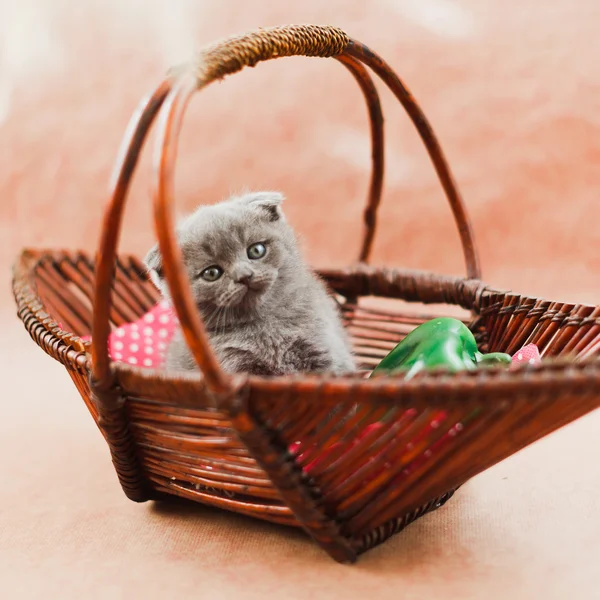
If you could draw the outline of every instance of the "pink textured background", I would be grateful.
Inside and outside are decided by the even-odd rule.
[[[1,297],[3,410],[0,426],[0,580],[11,598],[118,598],[134,592],[147,598],[221,595],[225,598],[307,597],[314,592],[325,598],[404,597],[593,598],[599,588],[600,523],[597,514],[600,471],[596,464],[599,414],[587,417],[477,478],[441,511],[422,520],[351,569],[335,565],[301,535],[202,508],[160,508],[130,504],[119,490],[106,448],[64,372],[33,345],[14,316],[7,268],[23,245],[94,249],[110,171],[124,127],[140,97],[159,81],[166,67],[187,57],[192,48],[254,27],[296,22],[332,23],[375,49],[392,64],[419,100],[440,138],[471,213],[486,279],[498,287],[575,301],[599,303],[600,73],[600,5],[595,0],[501,3],[490,0],[342,0],[271,3],[266,1],[174,2],[81,2],[28,0],[18,7],[0,2],[0,263],[4,277]],[[178,210],[183,212],[200,202],[212,202],[244,187],[281,189],[288,197],[287,212],[305,239],[307,255],[317,265],[343,264],[355,257],[369,170],[369,142],[364,103],[352,78],[334,61],[287,59],[263,65],[212,87],[196,98],[189,113],[178,166]],[[457,234],[432,168],[409,121],[382,87],[387,130],[387,174],[373,261],[458,274],[464,272]],[[151,173],[148,147],[130,200],[122,249],[142,254],[154,240],[150,217]]]

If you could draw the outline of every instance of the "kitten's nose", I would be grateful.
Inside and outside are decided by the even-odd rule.
[[[236,283],[239,283],[244,285],[249,286],[250,283],[253,277],[253,273],[251,272],[245,272],[243,273],[238,275],[236,279],[235,280]]]

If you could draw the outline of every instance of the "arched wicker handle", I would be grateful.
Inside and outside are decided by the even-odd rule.
[[[263,30],[221,42],[202,51],[193,64],[173,72],[174,78],[162,84],[152,96],[143,103],[129,128],[117,166],[110,203],[105,215],[97,260],[97,274],[92,346],[92,378],[97,389],[112,385],[108,348],[110,292],[116,257],[116,250],[126,194],[142,145],[151,124],[163,104],[155,155],[157,182],[155,200],[155,222],[166,278],[187,343],[205,377],[207,387],[216,395],[227,394],[232,390],[232,379],[225,375],[211,349],[204,327],[193,300],[180,250],[176,242],[173,214],[173,169],[177,152],[177,142],[185,111],[193,93],[215,80],[266,60],[286,56],[335,57],[348,67],[360,84],[368,103],[372,129],[374,170],[372,175],[369,201],[365,214],[366,230],[360,257],[362,261],[367,261],[375,230],[375,216],[380,197],[383,173],[383,121],[378,97],[372,82],[361,62],[371,67],[388,86],[407,110],[426,146],[450,203],[458,226],[470,278],[480,278],[479,266],[471,227],[445,158],[430,125],[409,92],[387,64],[365,46],[352,40],[342,31],[333,27],[307,26],[291,26]]]

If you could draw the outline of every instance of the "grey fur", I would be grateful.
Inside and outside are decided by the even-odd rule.
[[[296,238],[281,209],[282,195],[274,192],[256,192],[233,198],[215,205],[201,206],[180,224],[177,233],[197,305],[204,320],[212,346],[226,371],[267,375],[278,375],[303,371],[345,373],[355,369],[349,340],[342,325],[337,304],[327,291],[324,284],[305,264],[298,250]],[[197,368],[179,329],[167,349],[166,368],[180,370],[193,370]],[[164,296],[168,298],[168,290],[162,275],[162,263],[159,251],[156,245],[144,259],[152,277]],[[247,247],[260,242],[266,243],[267,251],[263,258],[253,260],[247,257]],[[207,282],[200,275],[206,268],[218,264],[224,271],[217,281]],[[249,275],[251,281],[244,283],[238,281]]]

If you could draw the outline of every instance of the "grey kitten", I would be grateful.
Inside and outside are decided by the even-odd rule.
[[[355,367],[349,340],[343,327],[337,304],[327,291],[324,284],[305,264],[298,250],[296,238],[281,209],[283,195],[273,192],[256,192],[233,198],[215,205],[201,206],[181,223],[177,232],[196,303],[203,318],[212,346],[225,370],[231,372],[245,372],[258,375],[279,375],[297,372],[331,372],[339,374],[352,371]],[[166,365],[168,369],[193,370],[197,367],[181,333],[178,329],[167,350]],[[161,256],[156,245],[147,255],[145,261],[152,278],[164,296],[168,298],[168,290],[163,277]]]

